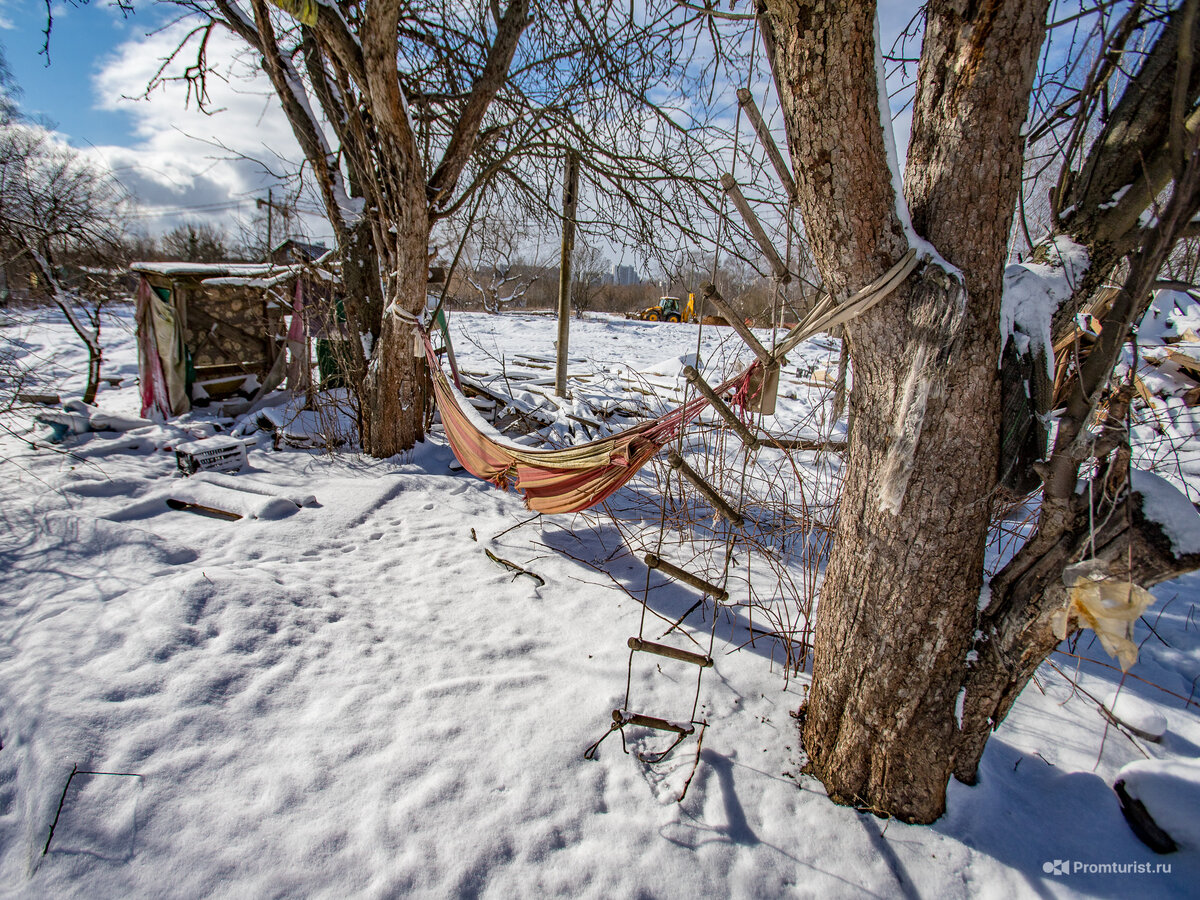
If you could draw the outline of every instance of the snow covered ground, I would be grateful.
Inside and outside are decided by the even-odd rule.
[[[1111,783],[1128,762],[1200,758],[1200,714],[1192,698],[1200,673],[1200,575],[1165,584],[1137,634],[1142,657],[1120,689],[1168,724],[1161,744],[1126,736],[1099,709],[1123,679],[1089,633],[1043,669],[986,749],[979,786],[950,785],[949,813],[930,828],[885,821],[828,802],[819,784],[804,775],[794,718],[808,677],[785,679],[778,644],[760,637],[749,646],[752,609],[735,606],[718,614],[713,668],[703,678],[699,712],[709,723],[693,776],[694,739],[656,766],[634,755],[664,747],[662,736],[630,728],[629,756],[613,735],[590,762],[582,757],[624,700],[629,635],[637,635],[647,571],[641,557],[659,470],[651,468],[613,504],[624,513],[531,517],[519,500],[461,472],[440,436],[389,462],[286,447],[262,430],[250,436],[249,466],[238,475],[177,478],[170,446],[232,425],[199,413],[167,426],[73,436],[55,450],[29,443],[45,429],[0,437],[0,897],[33,897],[698,897],[855,897],[1194,896],[1200,879],[1200,846],[1157,857],[1125,825]],[[697,352],[695,327],[598,318],[572,323],[572,353],[595,403],[576,418],[587,419],[617,382],[637,388],[623,398],[673,396],[681,357]],[[531,375],[553,351],[554,321],[543,316],[456,316],[456,346],[463,369]],[[84,355],[60,317],[49,313],[5,318],[2,339],[50,390],[80,391]],[[827,403],[812,370],[836,368],[837,347],[816,342],[798,350],[782,386],[778,433],[828,435]],[[633,669],[631,689],[642,711],[686,721],[696,685],[693,667],[655,657]],[[107,412],[138,412],[131,311],[118,309],[105,324],[106,374],[124,379],[98,396]],[[651,640],[696,601],[696,592],[652,576]],[[699,358],[715,372],[738,347],[727,330],[707,329]],[[168,497],[236,510],[245,517],[232,522],[169,509]],[[706,645],[711,611],[698,609],[683,626]],[[819,486],[829,471],[807,456],[799,472]],[[1101,870],[1111,864],[1170,865],[1170,872]],[[484,550],[534,572],[544,583],[497,565]],[[30,423],[24,414],[8,421],[18,433]]]

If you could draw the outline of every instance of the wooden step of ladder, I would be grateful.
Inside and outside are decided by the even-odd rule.
[[[614,709],[612,713],[613,720],[618,726],[631,725],[636,725],[677,734],[683,736],[691,735],[695,729],[691,723],[685,725],[668,721],[664,719],[630,712],[628,710]]]
[[[694,664],[702,668],[712,667],[713,661],[710,656],[644,640],[637,637],[629,637],[627,644],[630,649],[634,651],[645,652],[677,660]]]
[[[703,378],[693,366],[685,366],[682,371],[686,380],[696,388],[701,395],[705,397],[713,408],[719,415],[736,433],[748,450],[756,449],[759,445],[759,441],[749,430],[743,422]]]
[[[718,602],[723,602],[728,599],[728,592],[724,589],[662,559],[654,554],[646,554],[644,558],[645,564],[652,569],[658,569],[673,578],[712,596]]]
[[[690,467],[678,452],[671,450],[668,455],[668,461],[671,468],[676,469],[696,487],[714,507],[720,515],[735,527],[740,528],[744,525],[744,520],[740,513],[712,486]]]

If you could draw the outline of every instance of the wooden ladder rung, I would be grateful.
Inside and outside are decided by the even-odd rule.
[[[686,726],[655,717],[632,713],[619,709],[614,709],[612,715],[614,721],[619,725],[631,724],[682,735],[691,735],[694,731],[694,726],[690,724]]]
[[[694,485],[716,509],[720,515],[735,527],[741,528],[744,523],[743,517],[720,494],[715,488],[710,485],[696,472],[685,461],[676,451],[671,450],[668,455],[669,466],[676,469]]]
[[[798,200],[797,188],[791,172],[769,130],[749,90],[745,88],[739,88],[736,93],[740,105],[747,115],[790,200],[794,203]]]
[[[729,598],[727,591],[683,569],[663,560],[654,554],[646,554],[644,558],[645,564],[652,569],[659,569],[673,578],[712,596],[718,602],[723,602]]]
[[[627,643],[630,650],[645,652],[697,665],[703,668],[711,667],[714,663],[710,656],[643,640],[636,637],[630,637]]]
[[[747,227],[770,264],[776,277],[784,284],[789,283],[791,277],[783,260],[778,253],[731,173],[724,173],[720,179],[722,187],[743,219]]]
[[[709,402],[721,417],[736,433],[749,450],[758,448],[759,442],[736,414],[715,392],[694,367],[685,365],[683,372],[686,380],[694,386]]]
[[[702,302],[713,304],[755,354],[764,367],[772,365],[776,360],[763,346],[744,321],[740,314],[720,293],[712,283],[705,285],[702,289]]]

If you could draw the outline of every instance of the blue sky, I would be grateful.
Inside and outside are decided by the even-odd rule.
[[[103,0],[79,7],[55,3],[49,56],[43,53],[45,19],[45,5],[38,0],[9,0],[0,5],[0,16],[5,24],[0,37],[9,66],[23,93],[21,106],[28,114],[46,116],[77,146],[92,144],[121,144],[127,140],[134,121],[131,109],[107,109],[100,107],[93,78],[100,72],[105,56],[121,44],[160,25],[164,10],[145,3],[133,15],[126,16]]]
[[[299,154],[289,128],[260,74],[250,62],[237,59],[238,43],[222,32],[210,41],[210,58],[219,74],[210,81],[216,116],[200,113],[180,82],[159,87],[148,99],[139,99],[167,53],[191,27],[179,22],[178,8],[166,4],[138,3],[134,14],[126,15],[108,0],[95,0],[81,7],[55,2],[48,63],[43,53],[45,12],[43,0],[0,0],[0,42],[19,88],[22,111],[32,118],[43,117],[67,142],[113,172],[139,203],[134,227],[153,235],[185,221],[208,221],[223,227],[235,238],[257,213],[254,200],[284,188],[278,174],[294,169]],[[305,237],[324,238],[330,229],[315,216],[304,223]]]
[[[54,20],[48,58],[42,53],[45,6],[43,0],[0,0],[0,43],[22,94],[21,107],[28,115],[45,117],[70,144],[113,170],[139,202],[138,224],[151,235],[184,221],[209,220],[235,233],[255,214],[254,200],[283,187],[277,174],[292,168],[299,154],[290,131],[261,73],[251,63],[236,60],[237,41],[220,31],[213,34],[208,57],[228,78],[210,79],[213,105],[222,111],[210,117],[188,104],[182,84],[167,85],[144,100],[125,99],[142,95],[166,52],[188,29],[176,23],[178,7],[137,1],[135,13],[125,15],[109,0],[95,0],[80,6],[53,0]],[[881,23],[885,49],[911,16],[912,2],[881,3]],[[305,223],[308,238],[325,239],[329,226],[314,216]],[[896,125],[901,148],[908,137],[906,115]]]

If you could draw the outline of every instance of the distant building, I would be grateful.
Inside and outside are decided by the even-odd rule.
[[[281,242],[270,251],[265,262],[280,265],[286,265],[300,263],[314,263],[328,252],[329,248],[322,244],[303,242],[293,238],[289,238]]]
[[[612,270],[612,275],[613,283],[619,286],[627,286],[640,284],[641,280],[633,266],[614,264]]]

